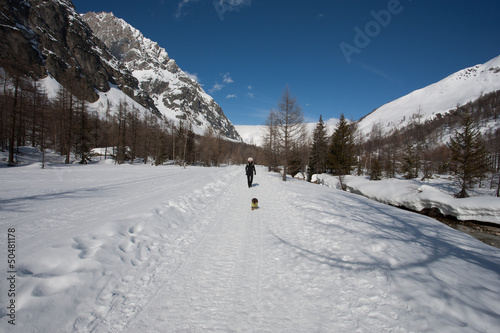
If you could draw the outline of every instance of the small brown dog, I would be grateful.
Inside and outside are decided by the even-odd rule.
[[[257,209],[258,209],[258,200],[257,198],[253,198],[251,201],[251,208],[252,210]]]

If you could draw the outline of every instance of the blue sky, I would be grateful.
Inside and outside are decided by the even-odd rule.
[[[287,85],[302,107],[307,121],[316,122],[321,114],[324,119],[338,118],[342,112],[349,119],[357,120],[379,106],[440,80],[461,69],[485,62],[500,55],[500,18],[500,2],[496,0],[371,0],[145,0],[141,2],[124,0],[72,0],[79,13],[108,11],[123,19],[164,48],[183,70],[197,77],[198,81],[222,108],[228,118],[236,125],[262,125],[271,108],[275,107],[283,90]]]

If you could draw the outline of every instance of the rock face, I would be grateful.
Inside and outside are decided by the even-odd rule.
[[[76,11],[71,1],[67,0],[0,0],[0,56],[1,66],[10,71],[18,72],[40,78],[50,75],[79,99],[95,102],[98,98],[97,91],[105,92],[110,89],[110,84],[118,86],[122,91],[142,105],[152,111],[157,113],[156,107],[150,97],[139,90],[138,81],[107,49],[104,43],[98,39]]]
[[[213,98],[206,93],[196,81],[192,79],[178,67],[174,60],[170,58],[164,48],[147,38],[139,31],[131,26],[123,20],[116,17],[111,13],[96,13],[90,12],[83,15],[84,21],[90,26],[94,33],[106,46],[115,58],[119,60],[134,76],[138,80],[140,89],[146,92],[154,101],[156,106],[164,117],[177,122],[181,120],[191,124],[196,132],[202,134],[208,127],[221,132],[223,136],[240,141],[241,137]]]

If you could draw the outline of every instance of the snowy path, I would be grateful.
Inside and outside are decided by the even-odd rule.
[[[9,325],[5,306],[0,313],[0,330],[20,332],[318,332],[491,332],[500,327],[500,251],[428,218],[370,201],[362,197],[296,180],[282,182],[279,176],[258,168],[253,189],[247,189],[243,167],[195,168],[97,165],[46,170],[22,168],[0,170],[0,180],[8,190],[0,195],[0,224],[2,228],[16,227],[18,258],[16,327]],[[260,210],[250,211],[251,197],[258,197]],[[6,281],[0,281],[1,293],[5,295]]]

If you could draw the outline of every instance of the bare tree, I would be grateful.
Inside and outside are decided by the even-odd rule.
[[[275,111],[275,118],[277,129],[277,133],[283,159],[283,176],[282,180],[286,182],[286,176],[290,160],[291,152],[294,143],[304,138],[305,134],[305,127],[303,113],[302,109],[295,97],[291,95],[288,85],[284,90],[278,103],[277,109]]]
[[[263,139],[267,162],[268,167],[268,171],[276,172],[278,169],[278,161],[279,151],[277,143],[277,131],[275,111],[272,108],[268,115],[265,126],[266,126],[266,131]]]
[[[16,123],[18,104],[18,97],[20,89],[21,80],[19,75],[14,78],[14,91],[15,91],[11,109],[10,120],[10,128],[9,145],[9,149],[8,166],[12,166],[16,164],[14,157],[14,150],[16,134],[16,127],[17,129]]]

